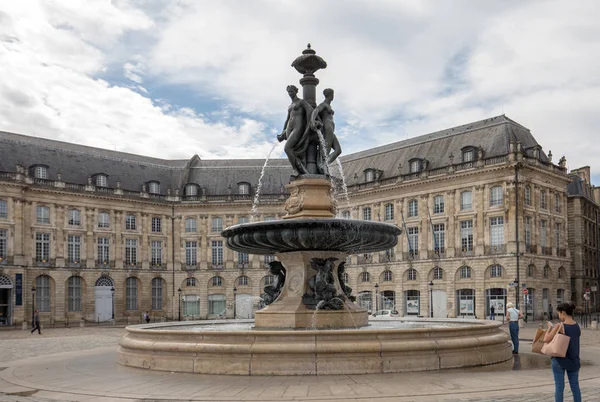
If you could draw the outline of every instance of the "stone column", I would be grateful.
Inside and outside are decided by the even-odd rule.
[[[96,208],[86,208],[86,218],[85,225],[86,229],[85,244],[85,259],[87,268],[91,268],[95,267],[94,256],[94,231],[96,219]],[[82,255],[82,261],[84,258]]]
[[[457,227],[455,223],[455,204],[456,190],[451,190],[446,192],[446,197],[447,201],[446,208],[447,221],[446,221],[448,237],[446,247],[447,247],[446,254],[447,257],[454,257],[456,254],[456,240],[455,242]]]
[[[148,232],[151,231],[151,217],[145,213],[141,213],[142,222],[142,226],[137,230],[141,231],[140,247],[139,248],[140,253],[138,256],[138,267],[142,269],[149,269],[149,243]]]
[[[111,257],[115,262],[115,268],[119,269],[123,269],[124,260],[124,256],[123,247],[124,239],[122,234],[123,226],[123,217],[124,215],[122,211],[114,211],[113,227],[115,232],[115,235],[113,239],[113,243],[110,252],[114,253]]]

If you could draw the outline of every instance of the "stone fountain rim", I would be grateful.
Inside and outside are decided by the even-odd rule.
[[[162,330],[157,328],[177,326],[209,325],[235,323],[251,323],[255,320],[237,320],[233,321],[215,320],[209,320],[187,321],[179,323],[175,325],[171,322],[167,323],[139,324],[126,326],[125,330],[132,333],[158,335],[156,334],[169,335],[200,335],[205,336],[209,335],[238,336],[274,336],[272,335],[285,336],[294,335],[303,337],[321,335],[339,335],[352,336],[358,334],[380,334],[402,333],[402,334],[435,332],[448,333],[463,331],[466,329],[478,329],[478,330],[498,328],[502,326],[502,322],[487,320],[465,319],[431,319],[427,318],[423,319],[404,319],[400,318],[396,320],[376,320],[379,322],[386,322],[401,321],[439,323],[455,322],[464,323],[465,325],[451,327],[433,328],[391,328],[369,329],[364,328],[356,329],[351,328],[339,329],[317,329],[287,330],[263,329],[241,330],[215,331],[204,331]]]
[[[270,221],[262,221],[236,224],[225,228],[222,232],[222,236],[227,238],[239,232],[246,232],[253,231],[257,228],[261,228],[266,227],[271,228],[281,226],[288,228],[319,226],[326,224],[338,224],[341,226],[345,226],[349,224],[361,226],[384,228],[394,232],[398,235],[402,234],[402,229],[396,225],[384,222],[341,218],[296,218],[294,219],[282,219]]]

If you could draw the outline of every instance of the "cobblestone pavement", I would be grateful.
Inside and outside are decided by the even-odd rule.
[[[500,367],[488,367],[438,372],[354,376],[252,377],[192,375],[148,371],[123,367],[115,363],[117,341],[124,332],[124,328],[100,327],[43,329],[41,335],[19,330],[0,330],[0,402],[42,402],[71,401],[117,402],[218,401],[253,400],[331,402],[343,401],[360,402],[380,402],[403,401],[426,402],[438,401],[481,402],[550,402],[554,400],[552,375],[545,360],[540,366],[526,363],[537,355],[527,354],[538,323],[527,325],[520,330],[522,367],[509,362]],[[582,357],[585,361],[580,382],[584,401],[600,401],[600,335],[600,331],[584,330],[582,334]],[[565,391],[565,401],[573,401],[568,384]],[[506,384],[517,384],[516,388],[504,389]]]

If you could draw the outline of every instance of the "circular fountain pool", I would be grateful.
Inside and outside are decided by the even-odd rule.
[[[450,368],[488,365],[509,360],[512,356],[507,334],[499,328],[501,324],[493,321],[465,320],[399,319],[382,321],[372,320],[367,327],[352,329],[312,330],[253,329],[253,320],[238,320],[233,322],[224,320],[140,325],[126,327],[127,333],[119,343],[119,363],[129,366],[176,372],[251,375],[360,374],[434,370]]]

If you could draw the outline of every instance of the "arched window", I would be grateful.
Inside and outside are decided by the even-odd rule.
[[[160,194],[160,183],[155,181],[152,181],[148,183],[148,192],[151,194]]]
[[[394,218],[394,205],[390,203],[389,203],[385,205],[385,220],[388,221],[393,220]]]
[[[194,218],[188,217],[190,218],[186,218],[185,223],[185,232],[188,233],[196,233],[197,231],[197,222],[195,218]]]
[[[386,270],[385,272],[384,270],[383,281],[385,282],[394,280],[393,279],[393,275],[391,270]]]
[[[223,282],[222,277],[218,276],[215,276],[211,278],[211,286],[215,287],[216,286],[222,286],[223,284]]]
[[[530,264],[527,268],[527,277],[535,277],[535,266],[532,264]]]
[[[198,186],[195,184],[186,184],[184,190],[184,195],[189,196],[197,196],[198,192]]]
[[[490,189],[490,206],[498,206],[503,205],[503,194],[502,187],[500,186],[495,186]]]
[[[443,270],[439,267],[435,267],[433,271],[433,280],[443,280]]]
[[[371,220],[371,208],[369,207],[364,207],[363,210],[363,220]]]
[[[524,192],[524,203],[526,206],[530,206],[532,205],[531,198],[531,188],[530,186],[526,186]]]
[[[439,195],[434,197],[434,214],[444,213],[445,207],[444,197],[441,195]]]
[[[238,286],[248,286],[249,284],[249,280],[248,276],[244,276],[246,275],[238,277],[237,282]]]
[[[36,309],[42,312],[50,312],[51,302],[51,281],[49,275],[41,275],[36,278]]]
[[[265,275],[267,276],[263,277],[264,286],[273,285],[275,277],[274,275]]]
[[[126,311],[133,311],[138,309],[138,293],[137,278],[133,277],[126,278]]]
[[[248,183],[239,183],[238,186],[238,194],[243,195],[249,195],[250,193],[250,184]]]
[[[468,279],[472,278],[472,272],[471,268],[467,266],[464,266],[460,268],[460,279]]]
[[[192,277],[190,278],[186,278],[186,287],[196,287],[196,278]]]
[[[416,281],[417,279],[417,273],[416,269],[412,268],[411,268],[407,270],[407,280],[410,281]]]
[[[502,277],[502,266],[495,264],[490,267],[490,276],[491,278]]]
[[[475,153],[473,148],[465,148],[467,149],[463,149],[462,156],[462,161],[463,163],[472,162],[474,159]]]
[[[162,310],[163,306],[163,278],[152,278],[152,310]]]
[[[78,276],[70,276],[67,282],[67,294],[68,298],[67,302],[68,312],[78,312],[82,311],[82,305],[81,301],[82,293],[82,278]]]
[[[415,199],[411,200],[410,200],[408,204],[408,216],[411,217],[417,217],[418,215],[418,201]]]
[[[370,282],[370,276],[369,272],[362,272],[360,277],[360,281],[363,282]]]
[[[108,286],[113,287],[114,284],[111,278],[107,276],[100,276],[95,283],[95,286],[98,287],[106,287]]]

